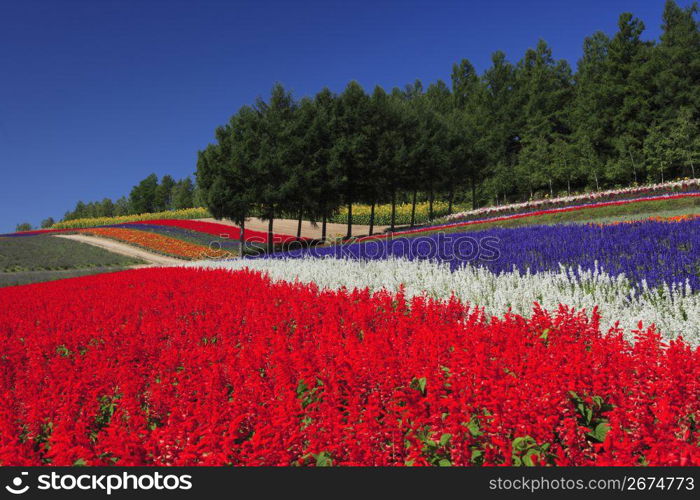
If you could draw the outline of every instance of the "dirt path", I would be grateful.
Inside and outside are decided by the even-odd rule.
[[[274,219],[273,232],[277,234],[291,235],[296,236],[297,232],[298,221],[290,219]],[[322,230],[320,222],[315,228],[309,221],[302,221],[302,236],[317,239],[321,237]],[[344,236],[347,231],[347,224],[327,223],[327,237],[331,238],[339,235]],[[266,232],[268,228],[268,222],[257,218],[250,218],[246,220],[246,228],[252,230]],[[353,224],[353,236],[364,235],[369,233],[369,225],[357,225]],[[218,220],[211,218],[199,219],[199,220],[229,225],[239,227],[230,220]],[[380,233],[389,226],[375,225],[374,230],[375,233]]]
[[[109,239],[92,236],[75,234],[73,235],[57,235],[53,237],[70,239],[102,248],[106,250],[126,256],[138,258],[152,265],[165,266],[180,265],[188,261],[162,255]]]

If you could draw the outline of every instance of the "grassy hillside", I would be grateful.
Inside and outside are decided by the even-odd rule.
[[[74,241],[50,236],[30,236],[0,238],[0,287],[32,283],[120,270],[133,265],[144,264],[141,260],[116,254],[103,249]]]
[[[91,268],[98,267],[120,267],[144,263],[140,260],[113,253],[103,249],[74,241],[50,236],[30,236],[24,237],[0,238],[0,272],[44,271]]]
[[[8,273],[4,272],[0,272],[0,287],[12,286],[51,281],[69,278],[120,271],[127,267],[94,267],[85,269],[75,269],[48,271],[35,271],[13,272]]]

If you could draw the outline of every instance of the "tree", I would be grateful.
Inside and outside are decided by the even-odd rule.
[[[171,201],[173,209],[180,209],[193,208],[194,206],[193,196],[194,190],[194,185],[192,181],[189,177],[187,177],[177,182],[173,187],[171,193]]]
[[[624,13],[619,16],[618,31],[609,43],[605,77],[606,93],[605,97],[611,108],[612,125],[607,137],[607,141],[613,154],[615,140],[624,137],[628,157],[631,150],[632,158],[641,156],[641,147],[653,120],[651,105],[653,94],[653,69],[651,63],[652,44],[641,40],[641,35],[644,30],[644,23],[629,13]],[[620,172],[620,176],[614,176],[615,170],[608,170],[606,177],[614,182],[631,181],[633,177],[629,172]],[[619,160],[619,154],[614,159]],[[607,159],[602,157],[602,162]],[[624,164],[618,161],[618,165]]]
[[[496,51],[492,56],[492,65],[484,73],[481,78],[484,88],[483,107],[479,117],[482,125],[480,132],[486,145],[486,161],[491,167],[489,179],[494,197],[498,201],[499,193],[506,197],[508,193],[514,190],[515,186],[513,167],[517,162],[517,155],[520,149],[520,135],[524,127],[525,117],[518,102],[517,81],[515,67],[507,61],[504,52]]]
[[[613,146],[610,142],[613,136],[613,118],[616,113],[615,106],[610,97],[609,81],[606,76],[608,69],[608,55],[610,39],[607,35],[601,32],[597,32],[586,38],[583,45],[583,55],[578,62],[578,71],[575,77],[575,86],[571,114],[571,121],[573,125],[574,143],[577,139],[585,136],[595,150],[597,156],[606,160],[615,156]]]
[[[48,217],[41,222],[41,228],[43,229],[50,228],[55,224],[55,220],[51,217]]]
[[[114,208],[114,216],[121,216],[128,215],[133,213],[129,200],[124,196],[123,196],[116,200]]]
[[[664,182],[666,171],[673,165],[675,158],[675,152],[673,148],[673,143],[668,130],[664,125],[656,125],[651,129],[644,146],[644,152],[649,171],[651,175],[657,171],[660,175],[660,182]]]
[[[269,103],[265,103],[262,99],[258,99],[255,109],[260,118],[259,136],[259,150],[253,165],[254,171],[253,177],[255,181],[253,187],[254,197],[261,206],[261,215],[263,219],[268,221],[268,251],[273,252],[273,226],[275,218],[285,206],[293,189],[293,182],[290,178],[291,168],[288,155],[292,147],[292,137],[291,133],[296,105],[290,93],[285,90],[281,84],[277,84],[273,87]]]
[[[390,227],[391,231],[395,230],[397,194],[404,187],[406,180],[406,174],[404,170],[407,154],[406,138],[409,134],[408,128],[412,122],[407,119],[403,98],[388,94],[380,87],[376,87],[371,99],[371,132],[372,152],[370,167],[373,173],[372,177],[376,190],[373,194],[375,201],[379,199],[390,202],[391,206]],[[374,217],[371,217],[370,235],[373,231]]]
[[[161,211],[170,210],[172,207],[172,190],[176,184],[174,179],[169,175],[164,175],[155,190],[154,203],[154,211]]]
[[[690,167],[691,177],[696,179],[695,169],[695,165],[700,162],[700,127],[698,120],[694,119],[693,110],[689,107],[683,107],[679,112],[677,117],[674,121],[670,133],[670,138],[672,145],[674,159],[684,168]]]
[[[134,212],[138,214],[144,213],[153,212],[155,207],[156,191],[158,184],[158,179],[156,174],[151,174],[143,180],[131,190],[130,197],[130,204]]]
[[[113,217],[115,214],[115,208],[114,204],[110,198],[104,198],[99,204],[98,210],[99,214],[98,216],[103,217]]]
[[[698,4],[694,2],[686,8],[681,8],[672,0],[667,0],[662,14],[662,32],[658,46],[654,50],[654,71],[652,80],[655,84],[654,100],[656,105],[656,123],[673,121],[682,108],[700,109],[700,23],[694,18],[698,13]]]
[[[29,231],[33,230],[33,226],[29,223],[27,222],[23,222],[16,225],[16,232],[22,232]]]
[[[242,255],[245,247],[245,220],[251,213],[256,183],[254,176],[254,163],[258,157],[261,122],[262,117],[254,108],[244,106],[232,117],[227,125],[217,128],[215,132],[217,144],[211,144],[198,154],[196,178],[204,204],[216,219],[228,218],[240,226],[239,238]],[[176,203],[185,204],[192,201],[192,181],[186,177],[176,187]]]
[[[367,136],[369,99],[359,83],[352,81],[347,86],[343,92],[335,102],[335,122],[336,138],[332,152],[331,161],[340,181],[340,193],[344,202],[348,208],[347,233],[345,238],[352,238],[352,226],[353,222],[352,205],[360,199],[363,181],[367,181],[368,138]]]
[[[477,191],[485,176],[488,159],[487,153],[489,137],[486,132],[487,122],[481,118],[486,115],[486,88],[469,61],[463,60],[460,64],[453,67],[452,81],[454,101],[454,112],[448,119],[448,141],[449,145],[448,150],[453,156],[448,161],[452,175],[459,179],[467,179],[471,189],[472,208],[477,208],[478,204]]]
[[[572,182],[576,182],[579,176],[579,171],[576,167],[576,160],[575,149],[571,142],[566,138],[559,136],[551,146],[551,160],[552,166],[550,178],[550,196],[554,195],[552,188],[551,181],[566,183],[567,195],[571,195],[571,186]]]
[[[593,179],[596,191],[600,189],[600,180],[604,163],[602,161],[590,137],[584,134],[577,136],[575,146],[578,152],[577,156],[579,157],[581,171],[588,173],[588,180]]]
[[[293,137],[294,141],[292,153],[296,170],[293,176],[295,180],[293,197],[298,207],[299,221],[296,235],[300,236],[302,212],[306,214],[313,224],[321,219],[322,229],[321,240],[325,241],[327,234],[327,220],[331,213],[336,210],[340,203],[340,181],[331,158],[333,152],[334,136],[332,131],[334,122],[335,96],[326,88],[317,94],[314,99],[302,99],[295,114]]]

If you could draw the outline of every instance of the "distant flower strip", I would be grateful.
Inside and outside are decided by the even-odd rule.
[[[229,225],[204,221],[188,220],[160,219],[158,220],[149,221],[149,224],[178,227],[186,229],[222,237],[222,235],[235,240],[239,239],[240,233],[240,227]],[[253,231],[245,228],[244,235],[245,241],[261,243],[267,242],[268,237],[268,233],[260,231]],[[279,234],[273,233],[273,243],[280,244],[298,240],[295,236]],[[301,240],[309,240],[309,238],[301,238]]]
[[[615,332],[601,332],[595,312],[591,317],[563,307],[549,313],[536,307],[528,319],[512,314],[490,318],[453,300],[445,303],[387,293],[319,291],[314,285],[272,283],[256,273],[170,269],[139,270],[0,290],[0,341],[4,347],[0,371],[0,465],[317,465],[700,465],[700,350],[677,341],[665,346],[653,330],[639,331],[633,347]]]
[[[611,225],[628,224],[632,224],[647,221],[666,222],[670,223],[677,222],[681,222],[690,220],[694,220],[700,218],[700,214],[685,214],[683,215],[666,217],[654,216],[650,217],[640,220],[632,220],[616,221],[607,223],[599,224],[600,225]]]
[[[466,211],[449,215],[443,218],[447,221],[466,220],[491,215],[514,213],[529,211],[540,208],[568,206],[578,202],[598,203],[602,201],[613,201],[632,196],[656,193],[664,193],[668,194],[689,191],[697,191],[700,187],[700,179],[686,179],[677,181],[611,190],[554,198],[548,198],[520,203],[484,207],[479,209]]]
[[[616,201],[549,209],[530,212],[470,221],[450,223],[418,228],[411,230],[397,231],[391,234],[405,236],[428,232],[437,231],[442,229],[463,227],[474,225],[519,219],[557,213],[570,212],[593,208],[624,205],[632,203],[660,200],[668,200],[684,198],[700,197],[700,193],[683,193],[685,194],[666,195],[651,197]],[[355,241],[359,242],[374,239],[380,239],[388,237],[390,233],[385,233],[360,238]]]
[[[238,240],[240,235],[240,228],[236,226],[204,221],[172,219],[154,219],[141,222],[125,222],[102,225],[97,227],[127,227],[162,226],[175,227],[187,230],[216,236],[219,238],[234,240]],[[65,228],[63,229],[47,229],[8,234],[0,236],[7,236],[16,237],[65,232],[75,232],[77,228]],[[268,239],[268,233],[246,229],[244,233],[244,238],[246,242],[255,243],[265,243]],[[311,239],[303,237],[298,240],[295,236],[273,233],[273,244],[281,244],[296,241],[311,241]],[[117,219],[111,219],[107,218],[103,222]],[[83,229],[91,229],[89,226]]]
[[[132,229],[118,228],[96,228],[77,230],[78,232],[117,240],[123,242],[135,245],[160,253],[181,258],[190,259],[219,258],[234,255],[229,252],[214,247],[212,248],[183,241],[178,239],[165,236],[150,232]]]

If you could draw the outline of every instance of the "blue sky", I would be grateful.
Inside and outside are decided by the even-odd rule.
[[[196,153],[210,141],[216,126],[225,122],[242,105],[267,94],[274,83],[280,81],[297,96],[313,94],[325,85],[338,92],[353,78],[370,90],[376,83],[388,88],[421,79],[426,84],[441,78],[449,82],[452,63],[467,57],[480,71],[488,66],[491,52],[501,49],[513,63],[541,37],[552,46],[555,58],[564,58],[575,64],[580,55],[583,38],[599,29],[614,34],[618,14],[629,10],[646,23],[645,39],[659,37],[663,0],[513,1],[319,1],[290,2],[198,1],[152,1],[0,0],[0,233],[10,231],[22,220],[37,224],[48,215],[58,219],[79,200],[88,201],[128,194],[132,185],[150,173],[182,177],[195,172]]]

